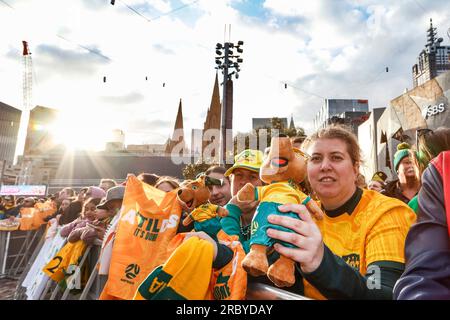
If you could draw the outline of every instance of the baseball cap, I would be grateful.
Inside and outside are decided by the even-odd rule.
[[[107,205],[110,201],[115,200],[123,200],[125,191],[125,187],[123,186],[116,186],[111,188],[107,191],[106,196],[102,201],[97,207],[99,209],[107,209]]]
[[[385,182],[387,178],[387,175],[382,171],[378,171],[373,174],[375,175],[373,175],[371,180],[381,182]]]
[[[229,176],[235,169],[240,168],[247,169],[255,172],[259,172],[264,156],[262,151],[256,150],[247,149],[235,156],[234,165],[225,172],[224,176]]]

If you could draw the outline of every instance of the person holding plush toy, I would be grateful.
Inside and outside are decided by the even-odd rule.
[[[243,262],[243,267],[250,275],[255,276],[267,275],[272,282],[279,287],[292,286],[295,282],[295,269],[294,260],[282,255],[269,267],[267,252],[277,241],[266,235],[269,227],[288,232],[288,228],[270,224],[267,219],[270,214],[288,216],[298,220],[298,215],[291,212],[279,212],[278,207],[283,204],[292,203],[307,205],[318,216],[323,216],[320,208],[308,197],[300,191],[299,185],[306,177],[306,155],[297,148],[293,148],[289,137],[282,135],[277,137],[272,137],[271,146],[263,161],[260,171],[260,179],[268,185],[255,187],[249,182],[237,193],[239,201],[260,201],[252,221],[250,245],[250,250]],[[284,246],[293,246],[289,243],[283,242]]]
[[[339,126],[329,126],[308,137],[302,146],[311,156],[307,164],[307,174],[313,190],[317,196],[325,213],[322,220],[317,219],[303,204],[287,204],[277,207],[282,212],[295,212],[302,220],[280,215],[269,215],[267,219],[270,223],[288,228],[295,233],[270,228],[266,231],[269,237],[292,244],[286,247],[278,242],[274,244],[275,251],[294,260],[301,272],[305,287],[303,295],[316,299],[392,299],[394,284],[403,272],[405,260],[404,249],[406,236],[411,225],[415,220],[415,213],[402,201],[384,196],[375,191],[359,189],[355,184],[359,171],[361,160],[360,148],[354,134]]]

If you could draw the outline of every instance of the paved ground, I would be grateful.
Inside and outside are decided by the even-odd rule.
[[[0,300],[13,300],[15,291],[16,290],[17,280],[7,279],[9,278],[2,278],[4,279],[0,279]]]

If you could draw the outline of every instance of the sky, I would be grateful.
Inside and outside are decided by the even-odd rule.
[[[234,113],[233,126],[236,132],[251,131],[252,117],[294,117],[295,124],[310,133],[313,129],[313,119],[326,98],[345,98],[368,99],[370,108],[386,107],[390,101],[412,87],[412,67],[425,42],[430,17],[447,46],[450,42],[446,32],[450,27],[450,6],[447,0],[172,0],[116,0],[113,6],[109,0],[0,0],[0,101],[22,109],[22,40],[28,41],[33,64],[33,104],[58,109],[64,114],[59,125],[59,133],[73,138],[83,131],[82,139],[93,139],[114,128],[125,131],[125,144],[164,143],[172,133],[179,102],[182,98],[185,133],[189,138],[192,128],[202,128],[210,102],[215,75],[215,43],[244,41],[240,75],[234,82]],[[231,24],[231,30],[224,31]],[[220,83],[223,75],[219,72]]]

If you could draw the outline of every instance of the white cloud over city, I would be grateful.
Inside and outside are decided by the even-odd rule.
[[[241,131],[251,130],[251,117],[289,117],[293,113],[296,124],[310,131],[313,117],[323,103],[321,98],[367,98],[371,107],[382,107],[412,85],[411,68],[426,42],[426,31],[431,17],[446,45],[450,42],[446,34],[450,24],[450,12],[447,0],[317,0],[313,1],[287,0],[250,1],[246,0],[170,0],[118,0],[113,7],[108,0],[61,1],[51,0],[4,0],[0,4],[0,101],[20,108],[22,103],[22,79],[21,40],[28,40],[31,49],[34,69],[33,103],[62,110],[74,110],[86,117],[98,118],[99,128],[122,128],[126,133],[128,143],[163,143],[172,131],[180,97],[183,103],[185,134],[189,136],[191,128],[202,128],[210,102],[215,71],[215,44],[228,39],[229,35],[224,33],[224,24],[231,24],[231,41],[245,41],[240,78],[234,83],[234,129]],[[290,84],[286,90],[283,83]]]

